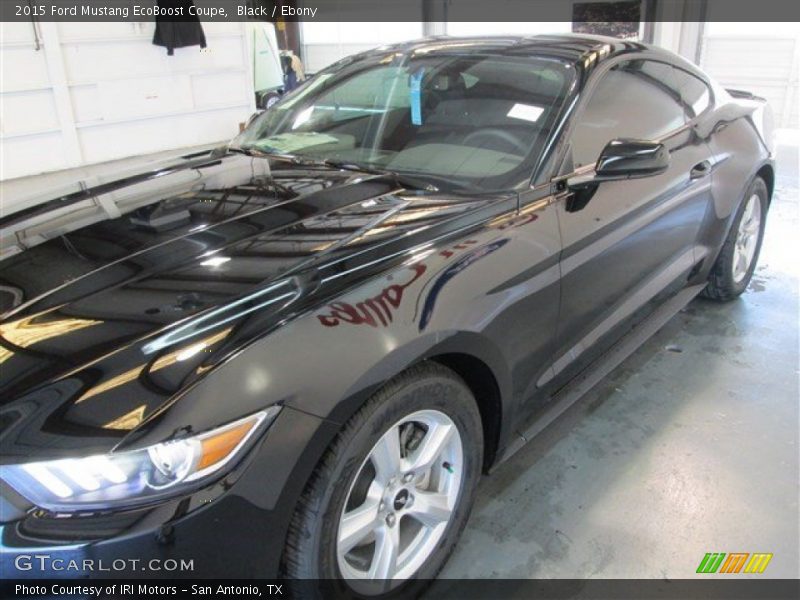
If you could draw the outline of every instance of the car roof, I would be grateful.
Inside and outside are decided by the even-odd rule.
[[[660,47],[633,40],[628,40],[606,36],[577,33],[562,33],[525,36],[515,35],[480,36],[435,36],[385,46],[362,53],[358,56],[364,56],[380,52],[415,53],[434,55],[441,54],[484,52],[505,56],[548,57],[558,58],[577,65],[585,71],[593,71],[600,64],[611,58],[624,54],[646,53],[693,73],[702,79],[707,80],[707,76],[694,65],[679,56]]]
[[[435,36],[383,47],[379,50],[392,50],[400,52],[415,52],[428,54],[437,53],[450,53],[454,51],[473,52],[490,51],[495,53],[534,56],[543,54],[552,55],[561,55],[565,58],[577,61],[589,53],[604,49],[607,55],[617,54],[624,51],[645,50],[648,46],[638,42],[603,36],[582,34],[553,34],[551,35],[519,36]]]

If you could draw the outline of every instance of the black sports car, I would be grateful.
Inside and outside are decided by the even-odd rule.
[[[728,301],[744,291],[756,264],[774,180],[768,109],[758,97],[720,88],[696,67],[657,47],[606,38],[567,35],[523,38],[438,38],[377,49],[337,62],[257,116],[227,148],[186,156],[89,188],[46,197],[2,218],[0,362],[3,577],[96,575],[99,564],[113,565],[113,575],[317,579],[319,588],[370,594],[411,590],[438,574],[466,523],[479,477],[530,439],[697,294]]]

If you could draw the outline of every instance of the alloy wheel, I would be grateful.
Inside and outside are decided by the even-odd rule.
[[[734,282],[738,284],[745,278],[749,270],[756,252],[759,238],[761,222],[761,202],[758,194],[752,194],[748,200],[738,227],[732,264],[732,274]]]
[[[413,576],[431,555],[447,529],[460,496],[464,453],[460,433],[451,418],[438,410],[421,410],[404,417],[389,428],[375,444],[362,464],[350,488],[338,525],[336,549],[339,569],[344,578],[353,581],[384,580],[384,589]]]

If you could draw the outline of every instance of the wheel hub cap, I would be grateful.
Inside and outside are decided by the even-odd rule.
[[[397,511],[403,510],[408,502],[409,498],[409,494],[408,490],[404,489],[395,495],[394,504],[394,509]]]

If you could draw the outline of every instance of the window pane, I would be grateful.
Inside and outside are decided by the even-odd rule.
[[[574,167],[595,163],[608,141],[619,138],[655,139],[685,124],[685,119],[673,67],[664,63],[641,60],[624,62],[607,73],[594,91],[575,131],[572,144]]]
[[[491,53],[434,50],[427,52],[398,52],[376,53],[336,64],[282,99],[237,138],[237,143],[264,151],[360,164],[374,169],[429,176],[440,189],[462,187],[486,190],[508,189],[528,182],[574,77],[574,66],[557,59],[498,55]]]

